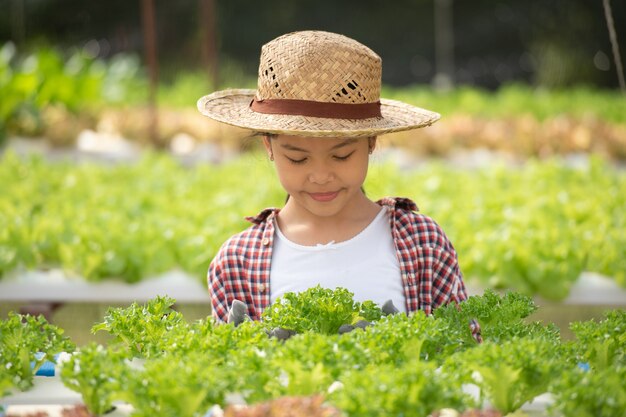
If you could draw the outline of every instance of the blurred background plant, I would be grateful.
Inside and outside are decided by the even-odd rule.
[[[81,129],[93,127],[100,111],[106,106],[123,103],[130,98],[130,93],[142,85],[143,81],[139,75],[140,63],[136,56],[120,54],[106,61],[91,56],[81,49],[64,54],[51,47],[38,47],[31,53],[19,54],[13,42],[7,42],[0,49],[0,95],[3,99],[0,103],[0,139],[10,134],[33,136],[45,135],[56,144],[64,144],[77,136]]]
[[[344,33],[370,46],[383,57],[384,95],[435,109],[445,116],[437,129],[394,136],[388,142],[427,155],[444,155],[455,149],[481,147],[500,149],[530,157],[572,152],[598,152],[621,161],[625,156],[626,99],[619,92],[617,67],[601,2],[554,0],[540,3],[475,1],[470,3],[447,0],[400,0],[387,5],[373,0],[332,2],[268,0],[260,5],[239,0],[183,0],[176,2],[82,2],[75,0],[0,0],[0,79],[0,140],[12,136],[44,137],[54,145],[72,145],[83,129],[113,133],[143,145],[169,146],[176,135],[185,134],[196,142],[214,142],[239,148],[246,135],[238,130],[216,125],[196,114],[194,101],[217,88],[254,87],[260,46],[280,34],[295,30],[318,29]],[[626,39],[626,5],[614,1],[612,13],[617,39]],[[501,139],[502,133],[515,139]]]

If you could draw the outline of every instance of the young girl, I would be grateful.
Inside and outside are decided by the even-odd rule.
[[[364,45],[342,35],[318,31],[305,31],[286,34],[264,45],[261,52],[257,90],[229,90],[216,92],[198,100],[200,113],[218,121],[253,130],[261,135],[270,161],[274,162],[279,179],[289,198],[282,209],[270,208],[251,218],[252,226],[225,242],[209,267],[208,280],[214,318],[225,322],[234,299],[243,302],[251,319],[258,320],[265,309],[285,292],[302,291],[317,285],[328,288],[344,287],[353,292],[357,301],[373,300],[380,305],[390,299],[400,311],[411,312],[420,309],[430,314],[434,308],[451,302],[458,303],[467,298],[455,250],[443,231],[432,219],[418,213],[415,203],[405,198],[385,198],[374,203],[363,191],[369,160],[380,134],[429,126],[440,118],[439,114],[396,101],[380,99],[382,65],[380,57]]]

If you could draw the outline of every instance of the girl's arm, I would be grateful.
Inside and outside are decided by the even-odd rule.
[[[212,310],[212,316],[216,322],[226,322],[228,314],[228,303],[226,291],[224,287],[224,283],[228,278],[224,271],[222,263],[222,258],[219,253],[210,264],[207,278]]]

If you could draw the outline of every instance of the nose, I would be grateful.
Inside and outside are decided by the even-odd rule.
[[[330,167],[329,167],[324,164],[317,164],[312,170],[309,174],[308,178],[310,182],[314,184],[323,185],[331,182],[335,179],[335,175]]]

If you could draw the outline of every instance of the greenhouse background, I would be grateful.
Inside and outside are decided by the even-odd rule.
[[[214,122],[197,113],[196,102],[203,95],[224,88],[255,88],[260,47],[281,34],[301,30],[323,30],[345,34],[374,49],[383,60],[383,95],[440,112],[443,118],[429,128],[380,136],[364,189],[372,200],[391,195],[408,197],[442,226],[456,248],[469,295],[477,297],[475,311],[485,311],[485,356],[500,354],[521,359],[523,354],[486,351],[492,341],[508,346],[525,331],[543,341],[523,346],[540,355],[554,343],[551,322],[559,334],[558,346],[598,372],[581,384],[578,404],[558,401],[569,386],[541,385],[558,399],[555,417],[598,400],[590,415],[618,415],[626,406],[626,391],[615,388],[610,409],[604,402],[610,395],[591,388],[596,381],[620,381],[626,371],[623,332],[626,291],[626,3],[622,1],[505,1],[401,0],[390,2],[367,0],[316,1],[160,0],[85,2],[74,0],[0,0],[0,321],[0,363],[9,375],[10,327],[15,313],[41,315],[87,354],[98,356],[96,344],[119,360],[108,349],[123,338],[111,324],[113,308],[139,315],[131,306],[144,305],[145,326],[161,326],[149,321],[167,309],[168,327],[185,332],[212,314],[206,280],[207,268],[223,241],[249,225],[245,217],[284,203],[285,196],[258,139],[244,130]],[[481,361],[469,354],[453,356],[468,346],[459,329],[452,331],[454,312],[442,312],[439,318],[457,338],[438,339],[440,329],[421,322],[405,326],[400,334],[414,325],[431,330],[420,357],[431,355],[440,370],[457,360]],[[300,364],[286,371],[308,383],[281,389],[267,382],[268,392],[250,392],[249,403],[281,394],[309,394],[339,374],[354,382],[360,377],[323,362],[326,371]],[[371,415],[348,405],[372,393],[347,391],[344,397],[328,392],[333,403],[349,415]],[[557,371],[532,367],[527,357],[519,374],[549,380]],[[6,380],[0,372],[0,395],[24,403],[11,389],[27,387]],[[390,343],[397,362],[431,372],[430,363],[410,362]],[[253,330],[241,330],[233,338],[244,343],[258,343]],[[208,329],[207,339],[198,343],[208,350],[209,339],[230,353],[217,339],[222,331]],[[241,384],[272,377],[262,371],[255,375],[242,373]],[[203,416],[207,409],[168,411],[161,414]],[[610,342],[594,345],[596,320]],[[97,414],[107,402],[94,406],[79,389],[90,412]],[[536,311],[509,297],[511,292],[536,305]],[[525,401],[510,401],[499,411],[514,411]],[[143,400],[122,398],[140,411]],[[321,352],[325,339],[315,340],[313,354]],[[158,345],[155,352],[171,354],[171,346]],[[203,398],[220,405],[221,393]],[[134,356],[150,360],[148,351],[139,349]],[[189,375],[214,380],[188,367]],[[162,340],[184,340],[175,332]],[[392,370],[383,370],[380,378],[392,378]],[[434,339],[446,347],[431,350]],[[154,367],[152,376],[170,371]],[[536,320],[546,327],[540,331],[533,327]],[[512,322],[518,314],[526,327]],[[172,297],[169,305],[157,296]]]

